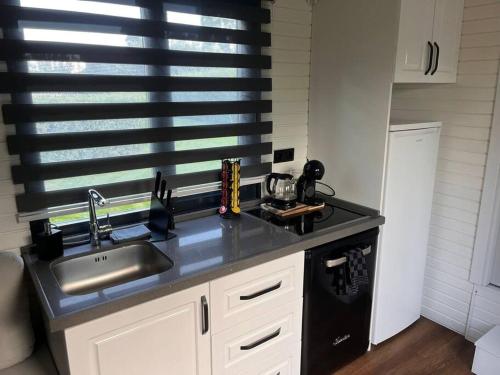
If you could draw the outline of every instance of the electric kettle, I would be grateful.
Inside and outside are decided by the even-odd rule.
[[[296,182],[293,176],[289,174],[271,173],[266,177],[266,189],[270,197],[269,203],[272,207],[283,210],[287,210],[296,206],[297,198]]]

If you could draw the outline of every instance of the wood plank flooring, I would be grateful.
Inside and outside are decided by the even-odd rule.
[[[372,351],[366,354],[347,366],[336,372],[335,375],[425,375],[429,374],[454,375],[471,374],[471,370],[474,352],[474,347],[473,343],[466,341],[464,337],[422,317],[419,321],[397,336],[379,345],[372,347]]]

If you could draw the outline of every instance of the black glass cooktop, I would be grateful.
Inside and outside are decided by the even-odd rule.
[[[327,203],[323,209],[308,214],[286,219],[281,218],[261,208],[254,209],[246,212],[252,215],[284,228],[289,231],[297,234],[302,235],[355,220],[365,216]]]

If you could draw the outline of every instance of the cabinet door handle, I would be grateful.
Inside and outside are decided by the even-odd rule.
[[[272,286],[262,290],[254,293],[250,295],[242,296],[240,296],[240,300],[249,300],[253,299],[270,292],[278,289],[281,287],[282,281],[279,281],[278,283]]]
[[[202,314],[202,335],[206,334],[208,332],[209,328],[209,308],[207,300],[205,296],[201,296]]]
[[[278,328],[276,331],[248,345],[240,346],[240,350],[244,351],[253,349],[269,341],[274,338],[275,338],[280,335],[281,329],[282,328]]]
[[[436,72],[439,66],[440,52],[440,48],[437,42],[434,42],[434,46],[436,47],[436,59],[435,66],[431,74],[432,75],[434,75]]]
[[[433,62],[434,47],[430,41],[427,42],[430,49],[430,53],[428,62],[428,66],[425,72],[425,75],[428,75],[432,68]]]

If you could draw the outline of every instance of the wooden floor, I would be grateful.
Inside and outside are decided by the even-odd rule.
[[[366,354],[334,374],[337,375],[360,374],[379,375],[417,375],[436,374],[443,375],[447,374],[454,375],[470,374],[474,351],[474,345],[459,335],[426,319],[422,318],[406,330],[397,336],[372,348],[372,351]]]

